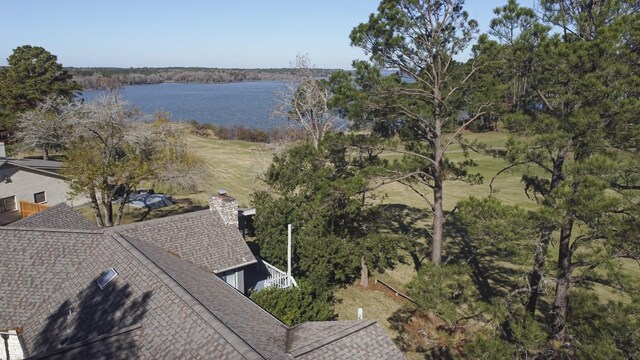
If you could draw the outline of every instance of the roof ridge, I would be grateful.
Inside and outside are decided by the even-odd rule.
[[[339,340],[351,335],[377,323],[375,320],[364,320],[355,322],[353,325],[334,332],[317,341],[304,344],[292,349],[288,348],[288,352],[295,357],[301,356]],[[315,323],[313,322],[308,322],[289,329],[291,331],[304,324]],[[287,344],[289,347],[289,331],[287,334]]]
[[[108,234],[117,241],[121,246],[138,260],[164,283],[200,317],[215,331],[219,334],[246,359],[255,358],[255,355],[264,358],[261,354],[230,328],[215,315],[184,287],[162,268],[146,255],[136,246],[124,236],[114,231]],[[244,346],[237,346],[238,341],[230,341],[229,337],[239,339]],[[144,242],[147,244],[155,247],[155,245]],[[220,324],[223,328],[215,325]],[[143,242],[142,240],[136,240]]]
[[[38,172],[42,172],[51,175],[65,179],[67,178],[62,174],[47,170],[38,168],[32,166],[28,166],[23,164],[18,163],[14,160],[10,160],[8,159],[1,165],[7,164],[16,166],[24,168],[30,170]]]
[[[79,233],[100,235],[105,233],[105,229],[88,230],[80,229],[61,229],[51,228],[29,227],[13,227],[9,224],[5,226],[0,226],[0,231],[4,230],[11,231],[36,231],[40,232],[63,233]]]
[[[187,218],[194,217],[201,215],[206,211],[212,211],[209,209],[201,209],[203,210],[198,210],[179,214],[166,216],[158,218],[119,225],[111,227],[111,232],[116,233],[119,229],[124,229],[124,230],[141,226],[151,225],[160,223],[176,221],[174,220],[179,219],[183,219]]]

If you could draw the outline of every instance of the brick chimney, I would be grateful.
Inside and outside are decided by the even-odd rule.
[[[238,224],[238,209],[236,200],[233,197],[229,196],[225,190],[219,190],[218,194],[210,196],[209,204],[211,211],[218,212],[222,219],[227,225],[232,224]]]

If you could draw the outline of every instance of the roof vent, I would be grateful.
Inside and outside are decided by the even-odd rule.
[[[223,189],[221,189],[217,191],[219,195],[223,196],[227,194],[227,191]]]
[[[103,273],[97,281],[97,283],[98,287],[102,290],[109,283],[118,276],[118,274],[114,268],[109,268],[108,270]]]

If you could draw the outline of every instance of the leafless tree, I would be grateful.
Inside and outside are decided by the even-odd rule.
[[[199,158],[189,151],[186,144],[181,138],[181,130],[177,124],[171,123],[168,117],[158,112],[154,120],[132,108],[125,100],[116,93],[108,93],[87,104],[81,104],[72,109],[72,115],[69,116],[73,131],[70,135],[66,162],[64,171],[75,194],[87,194],[91,200],[98,226],[111,226],[120,224],[129,195],[143,182],[164,184],[167,188],[192,190],[200,184],[206,173]],[[119,207],[114,221],[113,201],[119,200]]]
[[[49,159],[49,152],[51,148],[62,146],[69,131],[69,125],[68,113],[65,109],[72,104],[66,99],[57,95],[53,95],[46,98],[33,109],[24,113],[18,118],[17,125],[16,138],[22,150],[37,148],[41,149],[44,161]]]
[[[323,82],[315,78],[308,56],[299,54],[292,65],[296,72],[296,81],[287,82],[285,88],[276,94],[276,104],[271,113],[273,118],[286,118],[304,130],[316,149],[326,133],[336,130],[340,123],[341,119],[329,106],[332,93]]]

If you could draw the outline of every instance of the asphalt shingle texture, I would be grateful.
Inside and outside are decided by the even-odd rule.
[[[257,261],[238,230],[236,224],[225,225],[218,213],[210,210],[202,210],[195,212],[157,219],[114,227],[113,231],[117,232],[126,237],[142,240],[158,246],[190,262],[215,273],[253,263]]]
[[[134,246],[161,268],[223,323],[266,359],[286,359],[291,357],[285,355],[286,351],[287,327],[278,320],[262,309],[235,289],[214,275],[203,270],[192,266],[176,257],[170,256],[147,243],[134,239],[128,239]]]
[[[199,353],[214,354],[208,358],[243,358],[236,348],[195,311],[188,298],[179,295],[163,282],[143,263],[109,235],[17,229],[1,229],[0,241],[11,256],[0,256],[0,266],[3,270],[0,286],[0,323],[3,328],[23,327],[23,340],[27,353],[33,355],[83,341],[138,323],[142,324],[141,336],[131,338],[114,349],[99,347],[95,349],[95,357],[107,358],[121,348],[117,357],[147,359],[170,358],[202,358]],[[101,273],[111,267],[115,268],[120,275],[101,291],[95,283]],[[85,353],[81,358],[93,358]]]
[[[368,358],[383,359],[404,359],[404,356],[387,336],[383,329],[373,320],[353,320],[349,321],[323,321],[307,322],[294,327],[289,330],[287,345],[288,352],[298,359],[364,359]]]
[[[314,349],[294,357],[297,359],[312,360],[327,359],[340,359],[349,360],[372,359],[406,359],[402,353],[389,338],[381,327],[373,321],[367,322],[362,322],[357,331],[331,335],[332,341],[325,344],[321,339],[329,335],[321,331],[316,333],[318,344],[311,343],[309,347]],[[337,327],[342,327],[342,322],[335,322]],[[303,326],[309,324],[313,325],[314,323],[303,324]],[[303,342],[309,342],[312,338]]]

